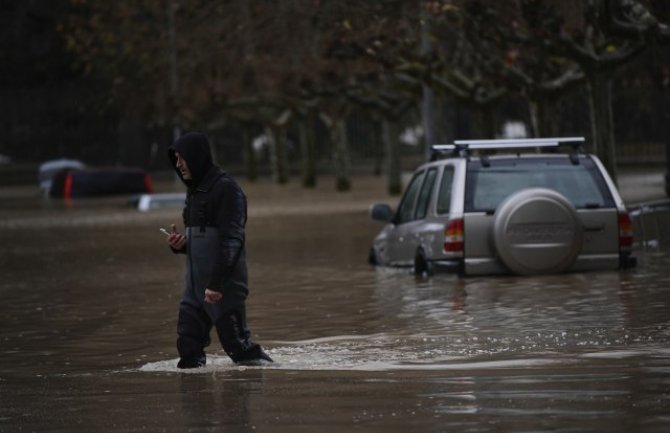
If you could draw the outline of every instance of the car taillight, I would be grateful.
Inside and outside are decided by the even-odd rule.
[[[619,236],[619,247],[620,251],[631,251],[633,243],[633,235],[632,222],[628,213],[624,211],[618,212]]]
[[[63,198],[68,199],[72,198],[73,180],[72,174],[71,173],[66,175],[64,183],[63,192]]]
[[[153,185],[152,180],[149,174],[145,174],[144,177],[144,182],[145,192],[148,193],[153,193]]]
[[[453,255],[462,255],[464,248],[464,224],[462,218],[458,218],[454,219],[450,219],[445,227],[444,233],[445,235],[444,248],[444,252]]]

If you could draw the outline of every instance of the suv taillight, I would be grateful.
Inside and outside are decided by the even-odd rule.
[[[619,236],[619,248],[620,252],[629,252],[632,250],[633,240],[633,235],[632,222],[628,213],[624,211],[618,212]]]
[[[462,218],[457,218],[453,219],[450,219],[445,227],[444,233],[445,235],[444,248],[444,252],[450,255],[462,256],[464,248],[464,224]]]

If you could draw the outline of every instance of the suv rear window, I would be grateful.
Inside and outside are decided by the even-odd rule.
[[[487,212],[492,213],[507,196],[525,188],[538,187],[552,189],[562,194],[578,209],[591,209],[607,207],[614,207],[614,202],[605,182],[593,161],[587,158],[579,158],[579,164],[573,164],[567,155],[565,158],[530,158],[490,159],[490,166],[483,166],[480,160],[469,161],[466,179],[466,196],[464,206],[466,212]]]

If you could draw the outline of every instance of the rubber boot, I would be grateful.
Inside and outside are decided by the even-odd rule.
[[[211,327],[209,319],[204,311],[199,311],[194,309],[187,304],[181,303],[180,308],[178,322],[178,332],[177,347],[180,357],[178,364],[178,368],[196,368],[206,366],[206,356],[204,350],[210,343],[210,339],[209,334]]]
[[[242,308],[238,310],[231,310],[227,312],[216,322],[215,326],[221,343],[225,351],[235,364],[250,365],[256,365],[273,361],[270,356],[265,353],[259,345],[250,340],[250,332],[246,326],[245,312]]]

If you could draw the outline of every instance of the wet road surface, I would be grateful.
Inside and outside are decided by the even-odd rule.
[[[182,373],[176,369],[175,331],[184,257],[170,255],[157,228],[178,220],[179,210],[172,209],[143,214],[123,207],[117,199],[79,202],[70,207],[32,197],[11,197],[0,207],[0,275],[0,432],[35,431],[89,432],[94,431],[268,431],[324,431],[435,432],[439,431],[668,432],[670,426],[670,256],[665,249],[636,253],[641,261],[637,270],[538,277],[459,278],[443,275],[424,280],[402,271],[369,268],[365,261],[371,238],[380,227],[367,218],[365,191],[347,195],[281,192],[259,187],[249,192],[248,257],[250,273],[249,323],[254,336],[278,362],[270,368],[236,368],[215,343],[210,348],[207,368]]]

